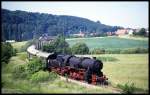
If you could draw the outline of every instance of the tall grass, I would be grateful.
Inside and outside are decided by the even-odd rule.
[[[21,78],[15,77],[13,76],[13,72],[14,68],[20,66],[18,67],[22,69],[20,70],[24,70],[22,68],[23,65],[27,65],[26,64],[19,63],[23,61],[25,63],[24,60],[20,59],[19,57],[20,55],[15,56],[17,57],[12,57],[9,64],[5,65],[3,65],[2,72],[2,93],[113,93],[113,91],[109,89],[101,88],[87,88],[74,83],[68,82],[58,79],[55,73],[51,72],[49,74],[49,79],[47,80],[48,76],[47,78],[48,73],[47,75],[46,73],[46,77],[44,77],[43,77],[46,72],[42,71],[43,73],[38,74],[34,73],[32,78],[30,75],[31,80],[30,80],[26,78]],[[37,80],[38,78],[38,82],[32,82],[36,80]],[[21,72],[20,74],[22,74]],[[42,79],[44,78],[44,80]]]
[[[146,91],[148,90],[148,83],[149,85],[148,76],[148,54],[109,54],[111,55],[107,54],[103,54],[105,55],[98,55],[102,57],[103,56],[109,56],[114,57],[118,59],[118,61],[108,61],[104,62],[104,65],[102,70],[104,74],[108,77],[109,81],[111,81],[111,84],[115,86],[118,84],[126,85],[124,84],[128,82],[128,81],[132,81],[133,82],[135,87],[141,89],[142,89]]]

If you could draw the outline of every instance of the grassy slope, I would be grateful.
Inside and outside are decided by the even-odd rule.
[[[24,41],[20,42],[15,42],[11,44],[15,49],[20,50],[20,48],[28,42],[29,41]]]
[[[102,71],[103,71],[105,75],[106,74],[109,79],[114,86],[118,84],[124,84],[128,82],[133,82],[137,88],[141,88],[141,89],[149,91],[148,90],[148,65],[149,67],[148,62],[148,54],[105,54],[103,55],[92,55],[95,56],[105,56],[105,57],[107,56],[116,58],[120,61],[111,62],[109,61],[105,62],[102,63],[104,63],[104,67]]]
[[[124,38],[114,37],[95,37],[93,38],[80,38],[66,39],[67,41],[70,45],[71,46],[78,42],[83,42],[87,44],[90,49],[91,50],[95,48],[99,48],[110,49],[119,49],[130,48],[134,48],[139,47],[148,48],[148,40],[137,40]]]
[[[2,93],[112,93],[114,92],[110,89],[99,88],[95,88],[91,89],[92,88],[86,88],[81,86],[74,83],[68,83],[65,81],[60,80],[59,78],[54,81],[46,81],[42,83],[36,83],[36,84],[29,81],[25,79],[14,79],[12,75],[12,71],[15,66],[18,65],[25,64],[26,62],[26,52],[21,52],[23,53],[18,53],[17,56],[12,57],[8,65],[3,65],[2,70]]]
[[[3,89],[2,87],[2,92],[9,93],[35,93],[33,92],[40,93],[68,93],[66,92],[73,93],[91,93],[89,92],[96,93],[111,93],[113,92],[109,89],[104,88],[100,89],[91,89],[85,88],[75,84],[71,83],[67,83],[58,79],[53,82],[45,82],[44,87],[43,84],[33,84],[26,80],[17,80],[12,79],[12,68],[17,65],[19,65],[23,63],[26,63],[26,52],[22,52],[24,53],[17,53],[19,54],[15,57],[11,57],[10,64],[6,65],[8,66],[2,67],[2,83]],[[123,84],[129,81],[130,82],[134,82],[136,87],[139,88],[141,88],[145,90],[148,90],[148,54],[105,54],[103,55],[92,55],[95,56],[103,56],[107,57],[108,56],[117,58],[120,61],[112,61],[104,62],[104,66],[103,71],[109,79],[109,80],[113,86],[116,86],[118,84]],[[13,45],[16,46],[18,45]]]
[[[15,79],[15,81],[12,77],[12,69],[14,66],[26,63],[24,60],[26,57],[25,58],[26,53],[24,52],[25,53],[20,53],[16,56],[18,57],[12,57],[9,64],[5,68],[2,68],[2,81],[3,85],[2,92],[9,93],[52,93],[112,93],[112,90],[107,88],[108,89],[105,88],[91,89],[83,87],[73,83],[66,83],[66,81],[63,81],[59,79],[57,79],[54,81],[53,82],[47,81],[43,83],[37,84],[31,83],[27,80],[20,80]],[[110,62],[103,62],[104,64],[103,72],[109,79],[109,80],[113,86],[116,86],[118,84],[124,84],[129,81],[129,82],[133,82],[137,88],[140,88],[145,90],[148,91],[148,54],[109,54],[105,54],[103,55],[92,55],[95,56],[109,56],[117,58],[120,61]]]

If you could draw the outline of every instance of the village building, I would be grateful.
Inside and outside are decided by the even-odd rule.
[[[108,37],[109,36],[115,35],[115,32],[108,32],[106,33]]]
[[[77,34],[73,34],[73,36],[78,37],[84,37],[85,36],[85,32],[84,34],[80,29],[80,32]]]
[[[135,32],[131,29],[129,29],[128,32],[129,35],[133,35],[133,32]]]
[[[55,36],[49,36],[45,34],[44,34],[40,37],[39,38],[36,42],[35,44],[35,48],[39,50],[40,49],[42,49],[43,45],[45,45],[49,44],[54,41],[57,37]]]
[[[128,30],[126,29],[119,29],[114,33],[118,36],[127,35],[128,34]]]
[[[4,42],[14,43],[16,41],[14,40],[7,40]]]

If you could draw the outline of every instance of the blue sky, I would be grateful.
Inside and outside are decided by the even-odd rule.
[[[102,23],[107,25],[111,25],[116,26],[114,25],[121,26],[122,26],[126,28],[140,28],[142,27],[147,28],[148,26],[149,17],[148,12],[148,2],[107,2],[84,2],[72,2],[74,1],[68,2],[56,2],[52,1],[48,2],[35,2],[31,1],[27,2],[22,1],[20,2],[9,2],[3,1],[2,4],[2,8],[12,10],[20,10],[34,12],[46,13],[58,15],[68,15],[81,17],[90,19],[91,20],[95,21],[99,20]]]

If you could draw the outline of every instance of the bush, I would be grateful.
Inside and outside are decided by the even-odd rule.
[[[49,72],[49,80],[53,81],[54,80],[57,78],[58,78],[58,77],[57,73],[53,72]]]
[[[52,44],[46,44],[48,45],[43,45],[42,50],[43,51],[49,52],[53,52],[55,50],[55,46]]]
[[[18,65],[14,67],[13,70],[12,75],[13,73],[13,78],[26,78],[28,74],[26,70],[26,65]]]
[[[91,54],[105,54],[105,49],[102,49],[98,48],[93,50],[92,49]]]
[[[147,36],[147,32],[146,32],[145,28],[141,28],[138,32],[133,32],[133,35],[137,36],[141,36],[146,37]]]
[[[16,51],[12,46],[10,43],[5,43],[5,42],[0,45],[2,45],[1,48],[1,62],[3,62],[8,63],[9,59],[13,56],[16,55]]]
[[[75,54],[88,54],[89,53],[89,49],[87,45],[84,43],[76,43],[76,44],[72,46],[72,53]]]
[[[97,48],[99,49],[95,49],[90,52],[92,54],[135,54],[148,53],[149,52],[147,48],[134,48],[122,49],[118,49],[108,50]]]
[[[120,49],[116,49],[112,50],[106,50],[105,53],[108,54],[120,54],[121,49],[120,51]]]
[[[56,39],[49,44],[46,44],[42,46],[42,51],[49,52],[55,52],[60,53],[71,54],[71,49],[69,48],[69,44],[66,42],[64,37],[60,35],[56,38],[58,39]]]
[[[32,74],[39,71],[40,70],[44,69],[45,65],[45,62],[44,64],[40,58],[36,58],[36,57],[32,59],[27,65],[27,71],[31,74]]]
[[[142,48],[132,48],[128,49],[125,49],[120,52],[120,53],[127,54],[131,54],[144,53],[148,53],[148,49]]]
[[[124,84],[126,85],[122,85],[118,84],[117,86],[123,90],[123,93],[128,94],[132,94],[135,90],[135,88],[134,83],[129,84],[129,83]]]
[[[47,72],[41,71],[39,71],[33,74],[32,75],[30,78],[31,81],[34,82],[41,82],[49,80],[50,77],[48,76],[50,75],[48,71]]]

